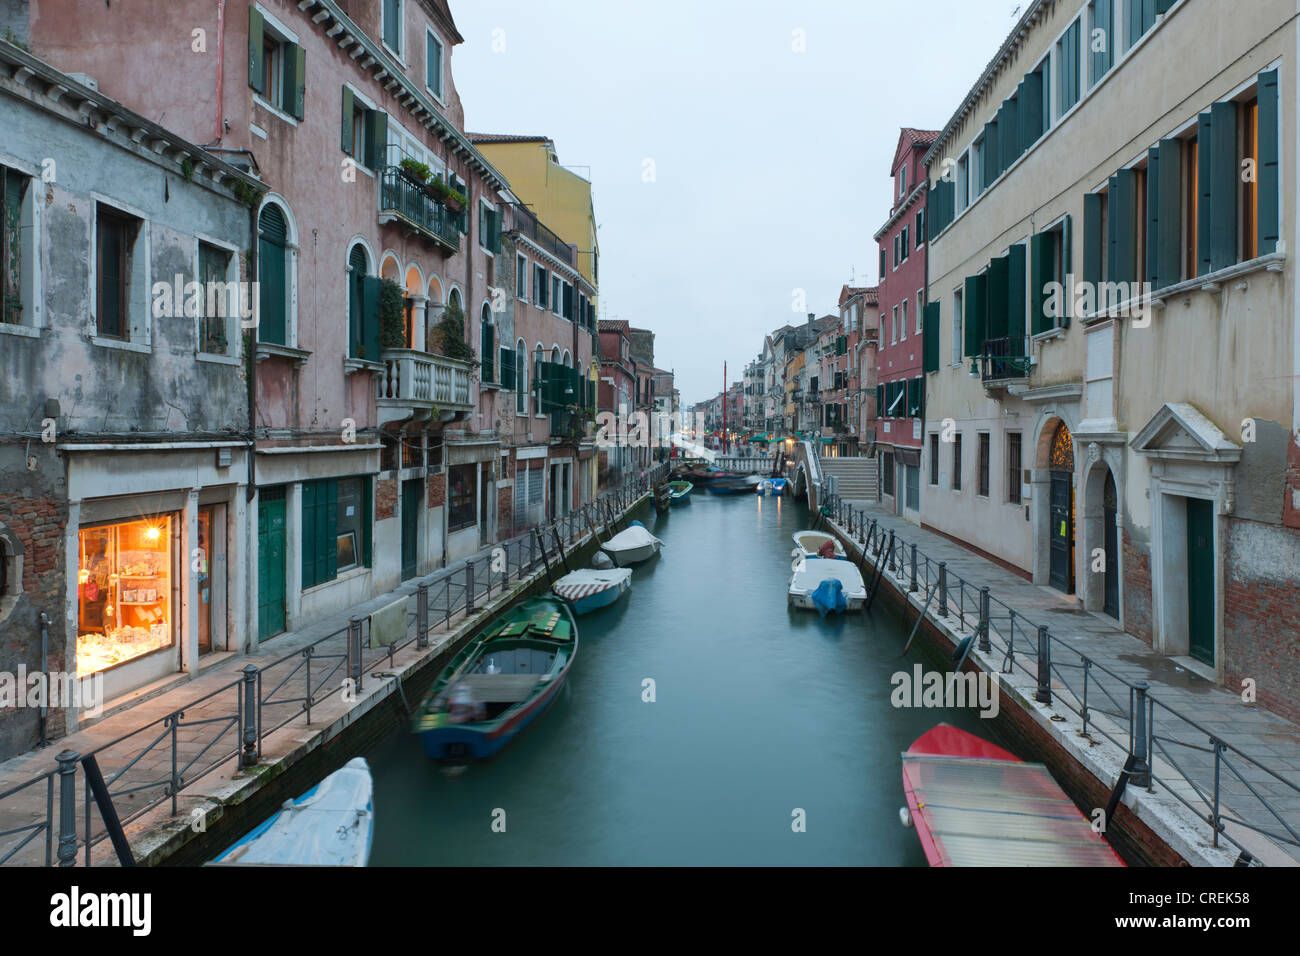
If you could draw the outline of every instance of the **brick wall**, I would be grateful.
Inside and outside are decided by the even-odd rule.
[[[376,482],[375,504],[376,514],[376,520],[383,520],[395,517],[398,483],[396,477],[388,479],[381,479]]]
[[[444,472],[428,476],[428,508],[433,509],[442,507],[446,499],[446,474]]]
[[[498,540],[505,540],[511,536],[513,517],[513,487],[501,487],[498,492],[497,524],[498,530]]]
[[[0,605],[0,671],[15,674],[21,665],[29,672],[66,670],[70,658],[63,603],[66,586],[64,539],[67,522],[66,502],[40,487],[46,475],[61,474],[61,466],[52,454],[40,456],[36,473],[0,472],[0,529],[6,540],[7,553],[20,553],[22,560],[21,582],[9,581],[9,593]],[[39,710],[6,708],[0,712],[0,760],[29,750],[39,742]],[[62,709],[50,708],[47,719],[47,737],[53,739],[65,734],[66,716]],[[43,611],[49,616],[47,660],[41,661],[40,615]]]
[[[1300,619],[1295,611],[1300,605],[1300,582],[1295,573],[1300,564],[1300,531],[1235,518],[1225,523],[1224,574],[1224,679],[1229,690],[1240,692],[1243,678],[1255,680],[1258,704],[1293,721],[1300,721]]]
[[[1134,545],[1127,528],[1122,528],[1124,625],[1127,632],[1143,640],[1149,645],[1153,644],[1152,592],[1150,558],[1149,549],[1139,548]]]

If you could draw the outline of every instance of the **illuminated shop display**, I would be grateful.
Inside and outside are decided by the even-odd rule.
[[[173,573],[172,532],[175,515],[157,515],[143,519],[85,528],[79,531],[79,571],[77,669],[80,675],[94,673],[174,644]]]

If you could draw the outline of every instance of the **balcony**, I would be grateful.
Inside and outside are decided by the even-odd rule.
[[[516,233],[527,238],[537,245],[569,266],[576,267],[576,254],[575,247],[566,242],[539,221],[535,215],[525,207],[516,205],[513,226]]]
[[[377,392],[380,424],[411,418],[426,420],[437,414],[444,421],[449,421],[458,414],[471,412],[470,365],[465,362],[416,350],[402,348],[382,350],[383,372],[378,375]]]
[[[1031,366],[1029,357],[1012,353],[1012,340],[1008,338],[986,340],[982,354],[978,358],[982,382],[987,387],[996,387],[1002,384],[1023,379],[1027,376]]]
[[[460,245],[459,216],[450,212],[444,204],[426,192],[424,188],[405,175],[399,167],[387,166],[380,173],[379,224],[395,223],[404,229],[407,235],[420,235],[429,245],[434,245],[449,254],[458,252]]]

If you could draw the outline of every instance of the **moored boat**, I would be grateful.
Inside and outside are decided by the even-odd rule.
[[[713,479],[708,487],[710,493],[720,495],[748,493],[752,494],[757,486],[763,479],[758,475],[738,475],[729,473]]]
[[[819,557],[825,557],[823,550],[828,542],[832,544],[835,558],[845,558],[846,554],[840,541],[833,535],[827,533],[810,530],[801,530],[793,533],[792,538],[799,553],[808,558]]]
[[[373,839],[373,781],[365,758],[356,757],[295,800],[286,802],[278,812],[211,861],[211,865],[248,866],[339,866],[362,867],[368,865]]]
[[[684,480],[675,480],[667,483],[669,490],[669,502],[670,506],[677,506],[689,504],[690,500],[690,496],[694,486],[692,482]]]
[[[633,521],[631,525],[623,531],[614,535],[601,546],[601,550],[610,556],[616,565],[620,568],[645,561],[656,555],[662,546],[662,541],[649,532],[639,521]]]
[[[551,589],[556,596],[567,602],[575,615],[582,615],[610,605],[630,590],[632,571],[626,568],[581,569],[568,573],[554,582]]]
[[[822,615],[862,609],[866,599],[866,588],[860,572],[851,562],[832,559],[808,558],[800,561],[793,574],[789,586],[788,601],[793,607],[817,610]]]
[[[787,479],[783,478],[764,478],[757,484],[755,489],[758,494],[769,495],[781,495],[784,491],[786,487]]]
[[[412,722],[428,756],[434,759],[487,758],[500,750],[552,702],[570,669],[577,650],[578,628],[567,603],[555,597],[538,597],[520,603],[490,623],[457,654],[438,677]]]
[[[1059,786],[1044,765],[1025,762],[992,743],[942,722],[916,740],[902,756],[902,775],[907,807],[899,811],[905,825],[914,825],[930,866],[1041,866],[1112,867],[1125,865]]]

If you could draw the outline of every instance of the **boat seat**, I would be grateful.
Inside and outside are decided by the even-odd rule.
[[[483,703],[517,703],[526,699],[530,696],[542,675],[536,674],[470,674],[460,680],[472,690],[475,701]]]

